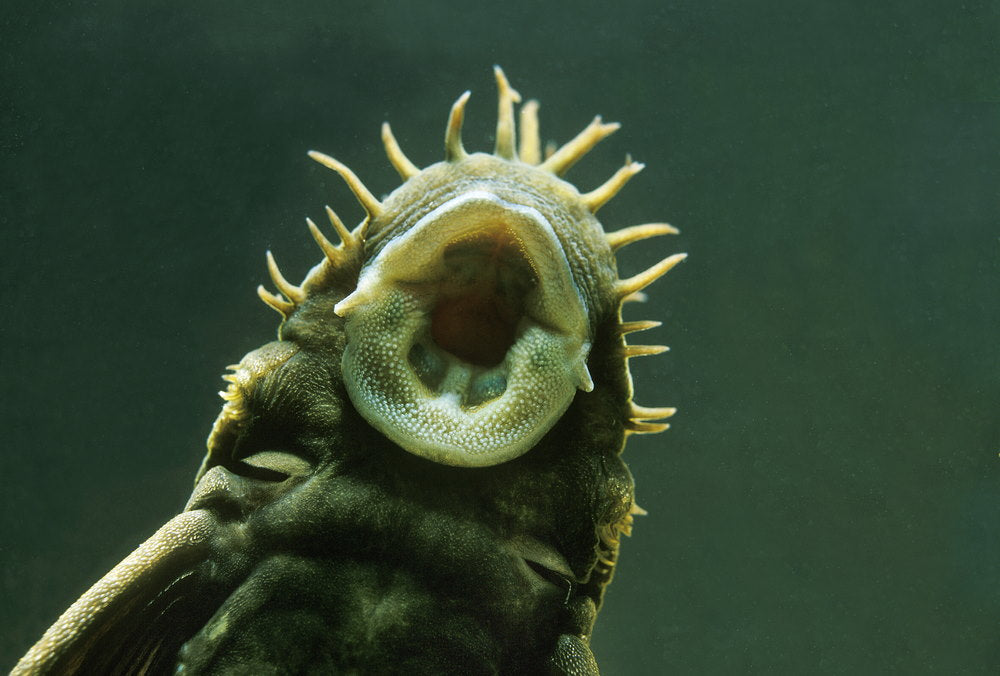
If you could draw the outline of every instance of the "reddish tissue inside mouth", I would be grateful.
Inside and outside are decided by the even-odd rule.
[[[431,336],[439,347],[465,362],[488,368],[500,364],[515,341],[520,322],[525,313],[525,304],[530,293],[537,285],[537,276],[525,253],[523,244],[505,227],[497,227],[491,231],[477,232],[451,243],[443,253],[444,275],[436,289],[436,303],[431,313]]]
[[[492,367],[502,362],[509,348],[514,342],[519,316],[503,306],[503,302],[493,293],[469,293],[463,295],[444,297],[439,300],[431,315],[431,334],[438,346],[463,360],[478,366]]]

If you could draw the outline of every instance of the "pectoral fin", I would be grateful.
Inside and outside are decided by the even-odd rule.
[[[80,597],[46,632],[13,669],[12,676],[43,674],[104,673],[138,674],[149,673],[170,636],[161,631],[166,625],[151,620],[170,616],[170,610],[190,586],[189,580],[196,565],[205,558],[210,540],[215,530],[215,519],[204,509],[179,514],[168,522]]]

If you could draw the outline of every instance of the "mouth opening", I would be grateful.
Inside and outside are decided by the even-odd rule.
[[[526,300],[537,285],[537,276],[520,243],[505,228],[492,233],[480,233],[447,246],[442,255],[444,275],[439,287],[436,302],[430,314],[430,334],[437,347],[474,366],[490,368],[501,364],[516,339],[519,326],[526,313]]]

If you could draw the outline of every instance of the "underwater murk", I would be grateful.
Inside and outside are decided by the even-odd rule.
[[[674,410],[634,404],[629,359],[663,352],[665,347],[627,344],[625,335],[659,326],[658,321],[621,321],[621,307],[685,257],[678,253],[630,279],[619,279],[614,251],[627,244],[677,230],[657,222],[606,232],[595,215],[643,166],[630,160],[600,187],[582,193],[560,176],[619,125],[595,120],[566,145],[542,152],[536,101],[527,101],[514,119],[520,96],[496,68],[499,102],[494,153],[467,153],[460,136],[468,91],[455,102],[446,125],[444,161],[420,169],[404,155],[386,124],[381,131],[386,153],[404,183],[380,202],[348,167],[317,151],[309,156],[341,175],[366,211],[366,218],[351,230],[327,207],[337,245],[310,219],[307,227],[324,255],[299,286],[286,281],[269,252],[267,265],[278,294],[259,288],[260,297],[282,316],[278,336],[233,365],[192,496],[184,508],[73,604],[16,665],[13,674],[121,673],[598,674],[589,639],[625,533],[629,535],[636,506],[633,479],[620,456],[628,434],[662,432]]]

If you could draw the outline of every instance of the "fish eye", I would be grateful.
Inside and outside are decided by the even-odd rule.
[[[280,482],[292,477],[306,476],[312,472],[312,465],[305,459],[292,453],[272,450],[267,450],[254,453],[238,460],[234,460],[228,469],[242,476],[265,481]]]
[[[561,573],[529,559],[524,559],[527,566],[537,575],[545,581],[558,588],[565,591],[565,596],[564,603],[569,601],[573,594],[575,587],[575,582],[565,575]]]

